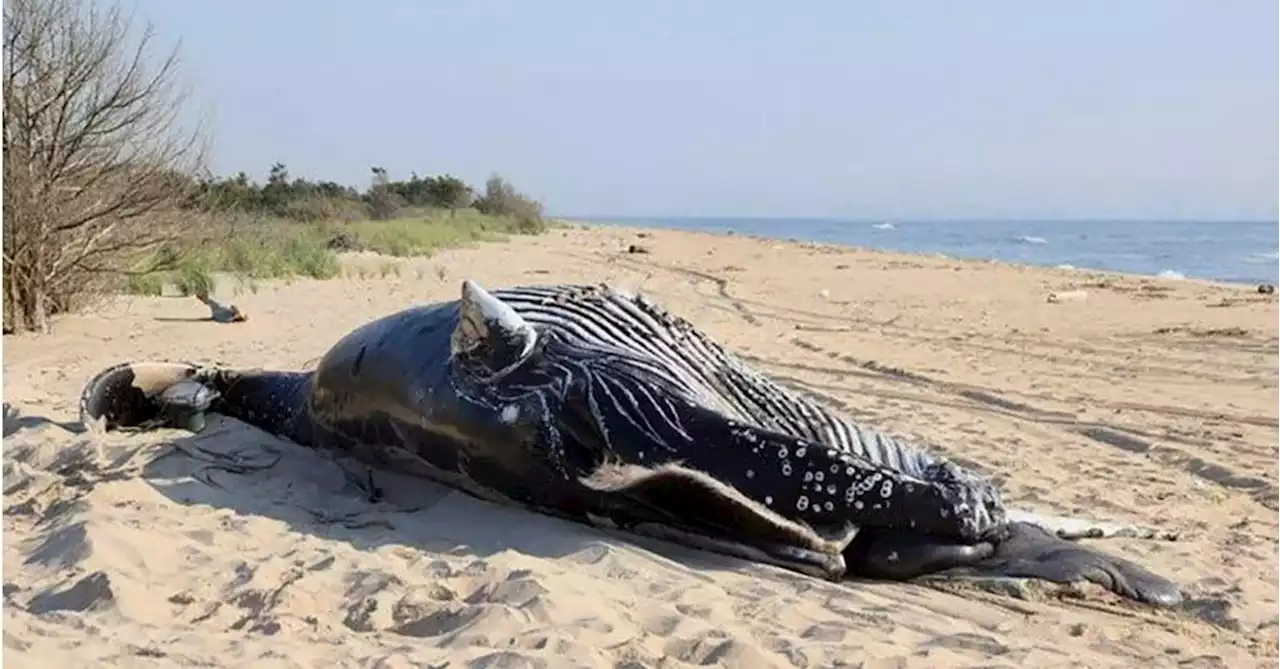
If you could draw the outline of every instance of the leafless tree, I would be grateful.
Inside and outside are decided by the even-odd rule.
[[[206,144],[203,124],[185,125],[181,116],[188,96],[180,84],[177,46],[160,58],[153,57],[154,33],[149,23],[135,34],[132,21],[117,5],[106,7],[92,0],[9,0],[4,3],[3,124],[3,246],[4,330],[49,330],[49,315],[70,309],[80,299],[131,272],[155,271],[161,267],[137,267],[140,259],[181,235],[199,234],[195,212],[180,206],[191,197],[204,162]],[[151,253],[162,263],[174,261],[174,257]]]

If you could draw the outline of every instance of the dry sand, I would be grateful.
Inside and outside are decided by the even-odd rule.
[[[209,313],[195,299],[120,298],[87,315],[60,319],[52,336],[4,339],[4,658],[8,667],[685,667],[1275,667],[1277,651],[1277,300],[1237,286],[1036,268],[687,233],[577,229],[420,259],[389,264],[385,259],[355,258],[368,277],[264,285],[257,293],[220,293],[246,310],[251,320],[229,326],[191,320]],[[423,482],[380,477],[390,501],[366,503],[332,459],[230,420],[214,418],[206,434],[88,435],[75,425],[74,402],[87,376],[122,359],[175,359],[287,368],[309,365],[352,326],[414,303],[454,298],[464,276],[490,286],[549,281],[614,282],[643,290],[777,376],[886,429],[939,444],[938,449],[997,475],[1016,506],[1149,524],[1185,532],[1181,543],[1110,540],[1103,546],[1177,580],[1189,594],[1186,609],[1169,614],[1120,604],[1104,593],[1031,601],[896,583],[827,583],[784,571],[502,508]],[[1047,295],[1084,291],[1054,304]],[[233,454],[243,468],[219,467]]]

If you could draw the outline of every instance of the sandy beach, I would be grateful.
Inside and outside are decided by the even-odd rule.
[[[1276,295],[1259,295],[1252,287],[884,253],[813,244],[622,228],[573,229],[409,260],[351,256],[345,279],[263,283],[253,292],[223,281],[218,297],[245,310],[248,322],[224,325],[203,321],[209,311],[193,298],[112,298],[90,312],[59,319],[52,335],[4,338],[4,659],[7,667],[476,667],[692,667],[1242,667],[1276,666],[1278,626],[1278,312]],[[775,377],[888,432],[911,437],[998,478],[1012,507],[1152,525],[1182,533],[1177,543],[1113,539],[1094,544],[1179,582],[1188,596],[1184,608],[1169,613],[1130,605],[1100,591],[1027,600],[922,584],[823,581],[777,569],[499,507],[424,481],[379,475],[387,499],[371,504],[347,481],[333,458],[216,416],[204,433],[91,434],[76,423],[76,400],[84,382],[102,367],[123,360],[182,360],[290,369],[312,365],[335,340],[360,323],[416,303],[456,298],[464,277],[492,286],[550,282],[608,282],[641,291],[692,322]]]

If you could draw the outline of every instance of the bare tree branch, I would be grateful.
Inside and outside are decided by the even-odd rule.
[[[77,292],[102,284],[102,277],[134,273],[148,252],[190,233],[194,213],[181,207],[188,201],[205,164],[205,127],[186,128],[181,120],[188,95],[179,86],[180,63],[177,45],[161,58],[151,58],[156,35],[149,24],[134,32],[132,19],[117,6],[104,7],[94,0],[11,0],[4,4],[3,129],[4,185],[4,317],[6,330],[47,330],[50,314],[72,303]]]

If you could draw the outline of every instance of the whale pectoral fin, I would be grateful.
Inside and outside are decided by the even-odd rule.
[[[203,386],[196,380],[201,368],[192,364],[160,362],[127,362],[114,365],[101,371],[86,384],[80,399],[80,420],[87,426],[101,421],[105,430],[137,428],[142,429],[159,426],[197,427],[212,395],[201,393]]]
[[[462,293],[459,303],[459,319],[450,341],[451,353],[455,358],[465,360],[479,377],[495,379],[516,368],[531,354],[537,341],[537,330],[509,306],[469,279],[462,284]]]
[[[651,468],[637,465],[605,464],[580,481],[586,486],[605,495],[601,505],[610,510],[609,517],[613,524],[637,533],[786,568],[826,578],[837,579],[843,574],[845,567],[841,552],[852,536],[852,530],[834,538],[826,538],[810,527],[786,519],[705,473],[675,463]]]
[[[996,545],[991,556],[968,565],[940,572],[939,576],[947,577],[958,576],[1007,584],[1010,578],[1033,578],[1063,584],[1086,582],[1093,583],[1124,597],[1156,606],[1175,607],[1182,601],[1182,594],[1175,584],[1126,559],[1105,554],[1074,542],[1062,539],[1034,524],[1020,522],[1009,525],[1009,536]]]
[[[1176,541],[1180,538],[1180,534],[1172,530],[1163,530],[1148,526],[1111,523],[1076,517],[1048,515],[1021,510],[1007,510],[1006,517],[1011,522],[1024,522],[1038,526],[1046,531],[1063,539],[1073,540],[1085,538],[1130,538],[1151,540]]]

